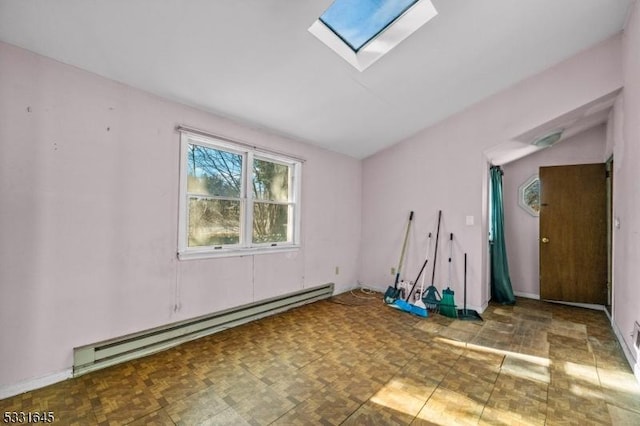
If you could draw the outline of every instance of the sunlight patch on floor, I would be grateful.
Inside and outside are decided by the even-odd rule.
[[[416,385],[406,383],[399,379],[392,379],[369,400],[374,403],[412,416],[416,416],[423,406],[426,399],[416,397],[416,391],[420,391],[420,389],[415,389]],[[424,391],[427,391],[426,385]]]
[[[572,384],[570,387],[570,391],[575,395],[580,397],[592,399],[605,399],[599,387],[597,388],[582,385],[578,384]]]
[[[541,363],[536,360],[532,361],[523,359],[510,354],[506,356],[502,366],[501,371],[511,376],[523,379],[532,380],[543,383],[548,384],[550,383],[549,360],[545,360]]]
[[[581,364],[570,362],[563,362],[563,369],[565,373],[575,378],[595,386],[599,386],[600,382],[597,371],[595,366],[589,366]]]
[[[455,340],[442,337],[435,337],[434,340],[438,342],[445,343],[445,344],[459,348],[466,348],[468,344],[465,342]]]
[[[450,425],[454,424],[458,425],[477,424],[482,412],[484,405],[467,397],[444,388],[438,388],[420,411],[417,417],[418,419],[441,425]]]
[[[499,425],[510,426],[514,425],[523,426],[544,426],[544,420],[543,420],[520,415],[508,410],[495,408],[496,407],[485,407],[481,419],[480,424],[487,425]]]
[[[633,374],[630,372],[619,371],[603,369],[598,368],[598,373],[601,385],[606,388],[634,394],[640,397],[640,385]]]
[[[550,359],[531,355],[523,354],[521,353],[488,347],[464,342],[454,340],[441,337],[436,337],[435,340],[448,345],[460,348],[465,348],[477,351],[502,355],[509,356],[513,358],[529,362],[540,366],[549,367],[551,363]]]

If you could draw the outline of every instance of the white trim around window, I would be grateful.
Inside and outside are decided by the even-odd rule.
[[[297,250],[300,246],[300,232],[301,160],[279,153],[270,153],[243,143],[236,143],[225,139],[179,129],[181,134],[178,249],[178,256],[181,260],[261,254]]]

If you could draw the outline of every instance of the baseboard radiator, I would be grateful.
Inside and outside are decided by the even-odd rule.
[[[202,337],[236,326],[243,324],[313,302],[331,297],[334,290],[334,282],[323,285],[298,291],[286,295],[263,300],[192,319],[174,323],[164,326],[85,346],[74,348],[74,358],[73,373],[74,377],[96,370],[155,353],[194,339]]]

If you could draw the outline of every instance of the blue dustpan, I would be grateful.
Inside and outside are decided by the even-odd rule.
[[[404,300],[400,299],[394,302],[393,306],[399,309],[412,314],[423,317],[428,317],[428,312],[426,308],[414,305]]]

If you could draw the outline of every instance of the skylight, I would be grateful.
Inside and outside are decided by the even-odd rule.
[[[320,20],[356,52],[364,45],[390,25],[414,4],[419,0],[335,0],[333,4],[320,16]]]
[[[310,26],[309,31],[344,59],[361,72],[400,43],[437,14],[436,10],[430,0],[335,0],[331,6]]]

